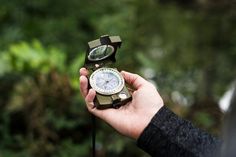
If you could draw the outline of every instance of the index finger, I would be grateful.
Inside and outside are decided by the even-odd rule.
[[[86,97],[88,93],[88,80],[85,76],[81,75],[83,76],[80,76],[80,90],[83,97]]]

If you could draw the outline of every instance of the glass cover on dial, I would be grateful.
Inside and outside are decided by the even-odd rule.
[[[110,45],[103,45],[99,46],[93,49],[89,52],[88,59],[91,61],[96,61],[104,59],[110,56],[114,51],[114,47]]]
[[[97,91],[97,92],[101,94],[108,95],[114,94],[120,92],[124,86],[124,80],[120,73],[116,70],[111,68],[101,68],[92,73],[92,74],[90,77],[90,83],[91,87]]]

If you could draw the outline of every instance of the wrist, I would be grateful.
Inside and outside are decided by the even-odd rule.
[[[140,116],[138,117],[137,118],[140,119],[140,121],[138,122],[136,126],[138,127],[134,128],[134,131],[131,137],[135,139],[136,140],[138,139],[145,129],[150,123],[153,118],[159,111],[164,105],[159,105],[158,107],[151,110],[150,110],[144,114],[143,114],[145,112],[140,113],[142,114],[138,114],[139,115],[144,115],[141,118],[141,120],[140,118]]]

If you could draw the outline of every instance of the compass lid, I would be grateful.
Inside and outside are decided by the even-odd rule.
[[[85,58],[85,62],[84,66],[87,68],[92,69],[96,68],[96,65],[99,65],[99,67],[103,66],[105,64],[112,63],[116,61],[115,56],[116,52],[118,47],[120,47],[122,42],[120,37],[119,36],[115,36],[103,35],[98,39],[88,42],[88,47]]]

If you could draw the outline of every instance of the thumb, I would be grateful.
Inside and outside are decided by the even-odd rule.
[[[145,79],[140,76],[139,75],[124,71],[121,72],[121,73],[127,83],[131,85],[136,89],[140,88],[141,86],[147,82]]]

